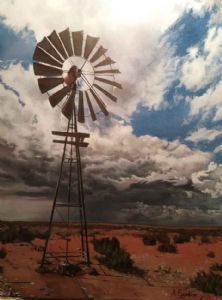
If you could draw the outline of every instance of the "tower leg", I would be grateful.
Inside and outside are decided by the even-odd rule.
[[[52,228],[52,224],[55,210],[56,204],[57,199],[61,181],[62,174],[64,162],[65,156],[66,151],[67,143],[68,136],[65,137],[65,142],[64,144],[62,157],[61,162],[59,175],[56,187],[52,209],[48,228],[47,235],[45,242],[42,259],[41,262],[41,268],[43,267],[45,262],[47,249],[48,248],[48,244],[51,234]],[[68,121],[67,132],[69,131],[70,121],[70,120]]]
[[[81,252],[82,256],[86,261],[89,266],[90,260],[88,240],[88,236],[86,215],[83,184],[81,159],[80,148],[81,142],[78,131],[75,104],[75,95],[73,101],[73,113],[71,117],[68,121],[67,131],[63,133],[65,136],[63,151],[61,162],[59,175],[56,187],[48,228],[47,235],[45,242],[41,263],[40,267],[43,268],[47,258],[47,252],[49,241],[52,231],[53,219],[56,207],[61,205],[57,203],[58,196],[63,172],[63,168],[66,156],[67,149],[67,145],[70,145],[69,161],[68,178],[68,187],[67,204],[62,203],[62,208],[67,206],[67,229],[69,228],[70,222],[70,207],[76,207],[71,202],[71,195],[73,179],[72,177],[73,167],[73,158],[75,155],[76,171],[77,179],[78,203],[77,207],[79,207],[80,223]],[[69,240],[67,237],[65,248],[65,256],[64,256],[66,263],[69,263],[69,259],[70,255],[69,250]],[[70,137],[71,141],[67,139]],[[57,257],[53,255],[54,259]]]

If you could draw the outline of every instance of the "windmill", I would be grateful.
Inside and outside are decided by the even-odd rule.
[[[64,259],[67,264],[72,256],[69,246],[69,237],[65,241],[65,248],[62,253],[56,254],[49,251],[49,242],[51,238],[52,228],[54,220],[54,214],[56,209],[65,209],[67,213],[66,222],[68,227],[73,219],[71,213],[71,209],[78,210],[80,225],[81,255],[88,264],[90,263],[86,213],[84,195],[83,181],[80,148],[89,146],[86,140],[90,135],[86,133],[78,131],[78,123],[84,123],[89,116],[95,122],[100,113],[108,115],[107,105],[110,100],[116,102],[117,98],[114,94],[114,88],[122,88],[120,84],[116,82],[115,75],[121,72],[117,69],[113,68],[114,61],[106,55],[107,50],[102,46],[98,46],[99,38],[85,35],[83,31],[70,32],[68,28],[63,31],[58,33],[54,30],[51,34],[43,38],[36,46],[33,56],[33,62],[34,74],[38,76],[38,85],[42,94],[47,93],[49,101],[52,107],[58,107],[67,120],[67,127],[66,131],[52,131],[52,134],[57,137],[52,141],[63,145],[63,149],[59,174],[57,183],[48,227],[48,232],[44,247],[41,263],[41,268],[50,259]],[[59,193],[64,180],[62,179],[65,171],[65,166],[68,168],[66,182],[67,199],[59,202]]]

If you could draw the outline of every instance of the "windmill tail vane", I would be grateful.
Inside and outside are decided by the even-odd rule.
[[[80,148],[85,148],[89,145],[86,139],[90,137],[89,133],[78,132],[78,123],[85,123],[87,116],[90,116],[92,121],[96,121],[98,113],[101,112],[107,117],[109,113],[107,108],[111,100],[116,103],[117,97],[114,93],[115,89],[122,89],[121,83],[116,82],[116,75],[120,74],[119,70],[112,67],[116,62],[106,55],[107,50],[102,46],[98,46],[99,38],[88,35],[84,35],[84,31],[78,31],[70,32],[68,28],[58,33],[54,30],[50,35],[44,37],[36,46],[33,56],[33,65],[34,73],[38,78],[38,85],[40,90],[43,94],[47,93],[51,107],[59,107],[62,113],[67,119],[67,131],[51,131],[54,137],[53,142],[63,145],[62,155],[59,174],[53,201],[48,228],[48,234],[45,243],[40,267],[44,268],[49,260],[54,260],[69,264],[76,256],[72,255],[70,238],[66,237],[63,251],[56,255],[51,249],[49,244],[52,238],[52,233],[55,211],[59,212],[60,208],[67,213],[65,220],[68,233],[76,212],[79,214],[80,234],[80,254],[89,265],[90,259],[88,235],[88,230],[85,203]],[[65,200],[61,193],[64,182],[64,174],[68,174],[66,180],[67,192],[67,196]]]

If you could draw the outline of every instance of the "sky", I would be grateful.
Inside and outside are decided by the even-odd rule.
[[[222,226],[222,95],[222,6],[220,0],[158,0],[154,1],[138,0],[45,0],[43,6],[41,1],[6,0],[0,2],[0,203],[1,207],[0,220],[28,220],[39,221],[48,219],[58,174],[61,152],[61,147],[52,143],[51,131],[63,129],[67,121],[61,115],[60,109],[52,109],[46,95],[42,95],[38,89],[37,78],[33,73],[32,58],[36,43],[55,30],[59,32],[69,27],[70,31],[84,30],[87,34],[100,37],[99,43],[107,49],[110,57],[116,61],[116,65],[121,71],[118,80],[124,88],[118,92],[118,102],[109,106],[110,116],[106,118],[102,116],[93,124],[89,119],[85,125],[80,125],[80,131],[90,132],[89,147],[82,151],[83,170],[88,220],[95,222],[136,223],[159,225]]]

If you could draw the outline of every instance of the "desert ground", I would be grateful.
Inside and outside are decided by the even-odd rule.
[[[36,237],[29,242],[22,242],[16,239],[12,242],[0,242],[0,249],[4,248],[6,254],[4,258],[0,258],[0,299],[5,299],[10,296],[19,299],[55,299],[59,300],[66,299],[109,299],[122,300],[126,299],[139,300],[173,300],[180,299],[191,300],[196,299],[205,300],[222,299],[222,297],[200,291],[190,286],[190,280],[200,271],[209,272],[210,266],[216,263],[222,264],[222,230],[217,228],[170,228],[164,227],[160,228],[141,225],[89,224],[89,232],[91,267],[86,266],[79,255],[80,251],[79,225],[75,224],[69,229],[70,251],[77,254],[72,263],[80,266],[80,271],[73,276],[59,274],[58,272],[40,273],[38,269],[42,255],[42,247],[44,243],[44,239]],[[143,271],[142,273],[119,272],[107,267],[97,260],[98,253],[94,250],[92,242],[93,238],[100,239],[104,237],[117,237],[122,248],[129,252],[136,268]],[[172,242],[174,236],[186,232],[191,236],[191,241],[183,243],[176,244],[177,253],[167,253],[158,251],[158,245],[144,245],[143,236],[147,234],[152,234],[158,231],[165,232]],[[66,230],[63,224],[55,224],[52,239],[49,243],[50,251],[64,251]],[[31,223],[18,223],[13,223],[14,228],[24,227],[33,232],[45,232],[47,224]],[[1,222],[0,227],[1,233],[11,226],[6,222]],[[207,235],[207,242],[200,238]],[[57,265],[56,261],[51,265]],[[222,275],[221,271],[217,272]]]

